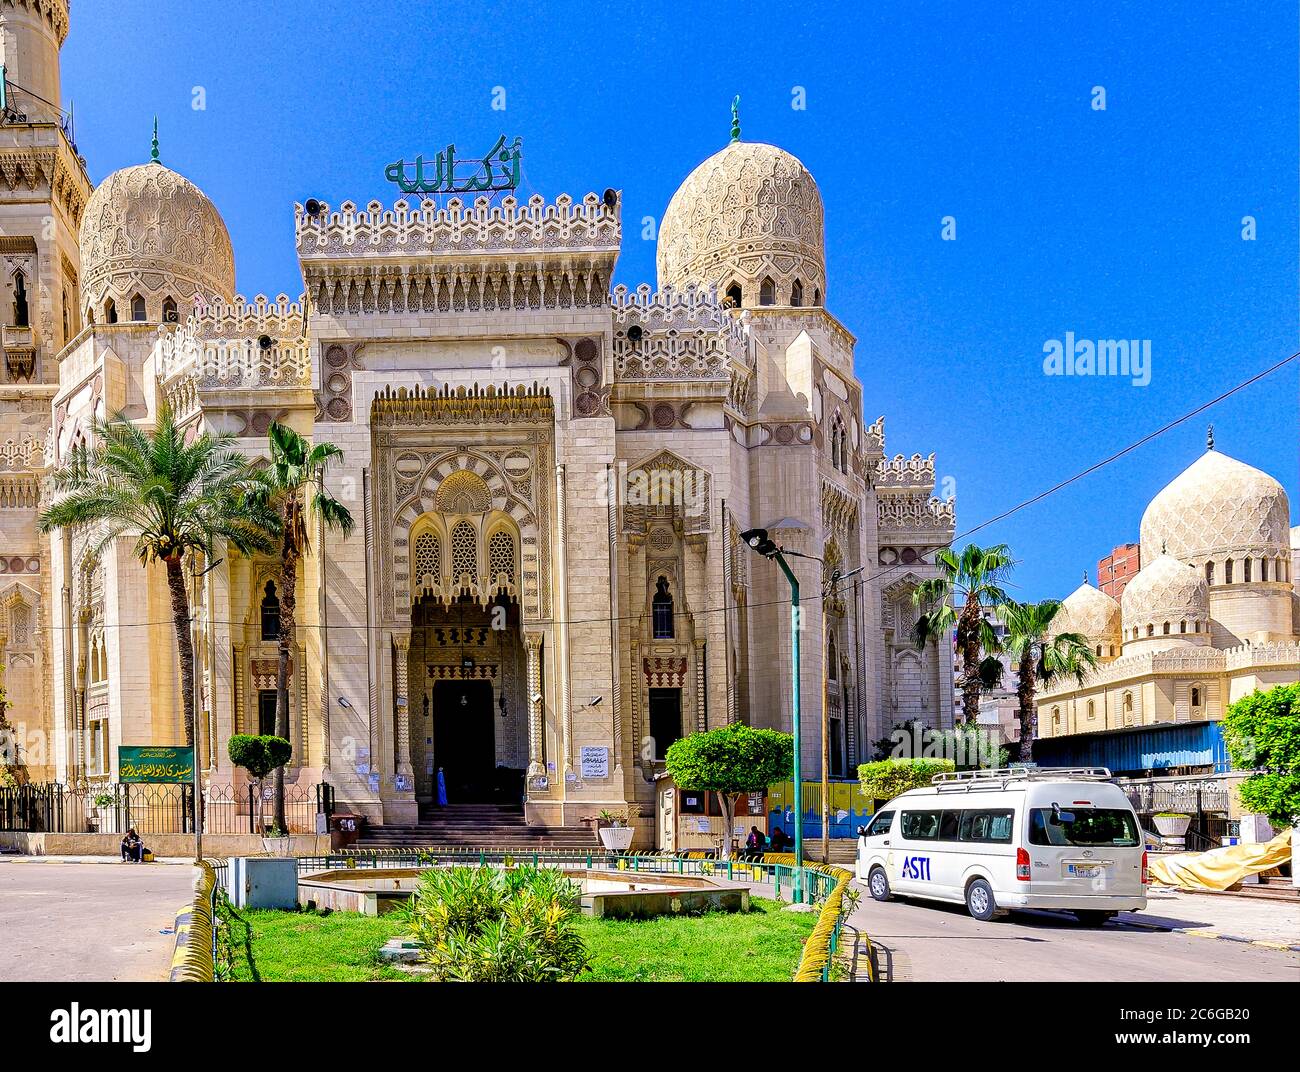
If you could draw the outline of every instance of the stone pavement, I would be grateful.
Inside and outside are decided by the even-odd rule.
[[[1132,922],[1158,926],[1196,936],[1247,942],[1300,951],[1300,898],[1285,901],[1228,894],[1198,893],[1156,888],[1149,893],[1147,910],[1139,913],[1124,913],[1123,918]]]
[[[103,857],[89,862],[6,856],[0,860],[0,981],[95,981],[164,980],[168,976],[175,940],[173,929],[176,914],[191,898],[193,874],[191,866],[124,865],[104,866]]]

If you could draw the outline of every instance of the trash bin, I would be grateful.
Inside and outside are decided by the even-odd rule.
[[[347,813],[334,813],[330,819],[330,845],[331,851],[341,850],[353,845],[358,841],[361,819],[358,815]]]

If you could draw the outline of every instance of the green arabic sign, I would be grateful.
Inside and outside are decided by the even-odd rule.
[[[450,144],[430,161],[418,155],[412,163],[400,160],[388,165],[385,171],[386,178],[397,185],[403,193],[444,194],[485,193],[516,189],[519,184],[522,155],[521,138],[517,137],[507,146],[505,135],[501,135],[486,156],[480,159],[457,159],[455,144]]]
[[[125,783],[191,783],[194,779],[193,748],[184,746],[119,746],[119,781]]]

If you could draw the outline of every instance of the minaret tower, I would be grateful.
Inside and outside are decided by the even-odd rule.
[[[48,623],[52,604],[50,545],[36,530],[44,452],[59,378],[58,355],[79,330],[78,229],[93,185],[70,137],[71,126],[62,108],[59,52],[69,30],[69,0],[0,0],[0,60],[4,76],[3,111],[0,115],[0,668],[0,680],[9,695],[8,719],[18,730],[20,744],[36,739],[48,726],[52,689]],[[54,758],[46,751],[23,756],[35,781],[49,776]]]

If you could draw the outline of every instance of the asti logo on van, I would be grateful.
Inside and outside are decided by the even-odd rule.
[[[902,877],[908,879],[923,880],[927,881],[931,880],[930,858],[922,856],[905,856],[902,867]]]

